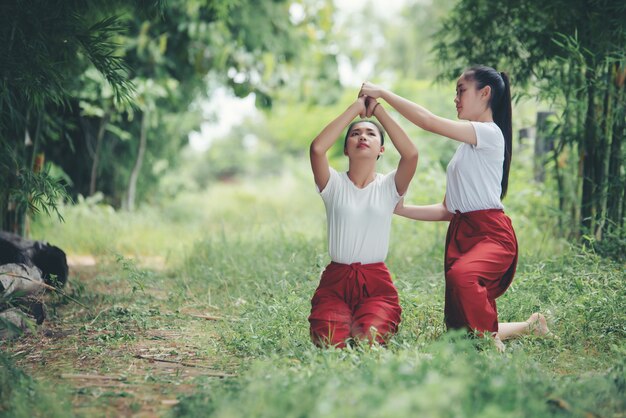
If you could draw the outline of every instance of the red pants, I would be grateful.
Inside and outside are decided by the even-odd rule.
[[[498,332],[498,317],[495,299],[504,293],[512,281],[515,273],[518,255],[518,247],[516,237],[510,219],[500,209],[491,209],[455,214],[450,223],[446,239],[445,270],[446,287],[445,300],[445,322],[449,329],[467,328],[481,333],[486,331]]]
[[[401,309],[396,288],[393,284],[388,270],[384,262],[369,264],[354,263],[349,265],[331,262],[322,274],[320,283],[311,301],[312,307],[309,318],[311,338],[316,345],[345,347],[345,341],[350,338],[374,339],[383,345],[390,335],[396,332],[401,319]]]

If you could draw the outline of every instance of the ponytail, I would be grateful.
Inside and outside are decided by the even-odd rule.
[[[472,66],[464,72],[465,77],[471,80],[475,80],[477,84],[477,88],[481,89],[488,85],[491,87],[491,95],[489,105],[492,111],[494,121],[500,129],[504,137],[505,144],[502,179],[501,182],[501,192],[500,199],[504,198],[507,195],[509,174],[512,156],[512,111],[510,87],[509,76],[504,72],[498,72],[493,68],[485,66]]]
[[[503,166],[503,174],[501,182],[502,189],[501,194],[501,199],[505,197],[508,189],[508,184],[509,174],[512,156],[512,109],[510,88],[510,84],[508,76],[505,72],[500,72],[500,75],[504,83],[504,89],[500,98],[499,103],[494,106],[494,103],[491,104],[494,120],[502,132],[505,140],[505,146]]]

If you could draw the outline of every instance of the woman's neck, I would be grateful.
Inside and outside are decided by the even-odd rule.
[[[374,160],[373,164],[363,162],[357,163],[350,162],[349,169],[347,174],[349,178],[353,183],[356,187],[361,188],[365,187],[375,179],[376,175],[376,170],[375,172],[376,165]]]
[[[476,120],[478,122],[494,122],[492,111],[490,108],[488,108],[483,112],[482,112]]]

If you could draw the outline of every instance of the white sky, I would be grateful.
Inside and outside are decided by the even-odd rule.
[[[217,116],[217,121],[206,121],[202,123],[200,132],[194,131],[189,134],[189,142],[192,149],[202,152],[209,148],[213,140],[223,137],[235,126],[240,123],[247,117],[257,114],[254,94],[249,95],[245,98],[237,98],[226,89],[220,88],[215,92],[210,101],[201,104],[208,120],[212,114]],[[399,12],[408,0],[386,0],[382,1],[376,0],[365,1],[359,0],[334,0],[336,8],[335,23],[342,24],[349,18],[350,14],[357,12],[366,6],[375,9],[377,13],[389,17]],[[354,80],[362,80],[370,76],[374,62],[364,61],[357,68],[352,68],[348,60],[338,56],[340,82],[344,85],[354,84]],[[292,15],[298,11],[297,7],[292,11]],[[297,19],[296,15],[291,17]]]
[[[251,94],[244,98],[239,98],[235,96],[228,90],[222,87],[216,90],[212,96],[210,101],[203,102],[201,106],[207,120],[212,115],[217,115],[217,121],[206,121],[202,123],[200,132],[193,131],[188,135],[190,145],[194,150],[201,151],[206,151],[210,146],[213,140],[226,136],[233,127],[243,122],[245,118],[255,115],[257,112],[255,105],[255,95]]]

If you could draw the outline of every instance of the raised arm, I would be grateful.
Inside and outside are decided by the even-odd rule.
[[[360,93],[373,98],[382,98],[406,118],[413,123],[423,129],[458,141],[468,143],[474,145],[477,143],[476,136],[474,129],[469,121],[456,121],[437,116],[425,108],[381,87],[365,81],[362,86]]]
[[[394,213],[400,216],[416,220],[427,221],[451,221],[453,214],[449,212],[445,204],[445,198],[442,203],[430,205],[418,206],[410,205],[404,206],[404,199],[401,199],[396,206]]]
[[[328,160],[326,153],[332,146],[340,136],[343,129],[356,117],[365,113],[365,97],[359,97],[356,101],[349,106],[344,112],[326,126],[317,136],[312,142],[310,146],[310,160],[315,182],[321,192],[325,188],[330,177],[330,170]]]
[[[379,120],[381,124],[388,133],[389,137],[401,156],[395,176],[395,182],[397,190],[400,195],[404,195],[406,192],[415,172],[418,159],[418,151],[416,147],[402,128],[387,112],[382,105],[375,105],[373,115]]]

